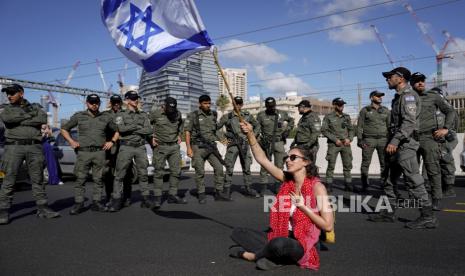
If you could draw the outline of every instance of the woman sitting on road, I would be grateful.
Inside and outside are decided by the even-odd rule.
[[[253,154],[258,163],[274,177],[283,183],[276,197],[276,201],[271,210],[270,219],[270,229],[266,240],[264,233],[244,228],[234,228],[231,238],[239,245],[230,248],[230,256],[256,262],[257,268],[267,270],[286,264],[299,264],[301,268],[319,269],[319,257],[315,245],[319,241],[320,229],[324,231],[332,231],[334,223],[334,217],[325,187],[319,181],[317,169],[312,159],[310,152],[304,149],[295,147],[290,150],[285,158],[287,171],[278,168],[267,158],[264,152],[258,144],[250,124],[243,122],[241,126],[242,130],[247,136]]]

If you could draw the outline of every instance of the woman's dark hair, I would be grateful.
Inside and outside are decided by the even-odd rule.
[[[290,150],[295,149],[299,150],[302,155],[303,156],[304,156],[306,160],[311,161],[309,162],[311,163],[306,166],[307,177],[319,177],[318,168],[315,162],[313,153],[309,150],[305,148],[297,146],[294,146],[290,148]],[[285,179],[288,180],[292,180],[293,176],[288,173],[285,172]]]

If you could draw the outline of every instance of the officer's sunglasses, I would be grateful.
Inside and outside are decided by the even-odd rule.
[[[20,92],[18,91],[6,91],[6,94],[9,96],[13,96],[17,94],[18,93]]]
[[[288,157],[290,160],[290,161],[294,161],[299,158],[303,160],[308,160],[307,158],[300,156],[299,156],[295,154],[293,154],[283,157],[283,162],[287,161]]]

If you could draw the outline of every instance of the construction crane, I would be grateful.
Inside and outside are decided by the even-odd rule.
[[[370,27],[372,27],[376,36],[378,40],[382,46],[387,57],[390,63],[393,68],[395,67],[393,60],[382,38],[376,26],[374,25],[370,25]]]
[[[58,127],[58,114],[60,103],[59,103],[54,95],[51,91],[48,91],[49,96],[48,97],[48,103],[52,105],[53,113],[53,122],[52,126],[56,128]],[[80,63],[79,59],[72,67],[72,69],[64,82],[57,80],[60,84],[64,86],[68,86],[73,77],[74,74],[80,64]]]
[[[103,73],[103,69],[102,71],[101,65],[98,59],[96,59],[96,63],[99,74],[103,84],[103,90],[105,91],[109,90],[107,88],[107,86]]]
[[[445,54],[445,51],[447,47],[450,42],[450,39],[447,40],[442,48],[443,49],[439,49],[432,38],[428,33],[424,24],[418,17],[410,4],[406,3],[404,6],[412,16],[414,19],[418,27],[425,38],[430,44],[432,47],[436,55],[437,73],[436,86],[442,86],[442,65],[443,59],[447,58],[451,58],[451,56]]]
[[[443,30],[443,34],[444,34],[447,40],[448,41],[452,42],[459,50],[459,52],[460,50],[465,57],[465,52],[461,47],[456,41],[454,37],[450,35],[450,34],[447,30]]]

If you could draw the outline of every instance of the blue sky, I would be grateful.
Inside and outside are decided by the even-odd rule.
[[[394,60],[417,59],[397,64],[433,77],[436,67],[432,46],[423,38],[411,14],[391,15],[407,11],[403,6],[404,1],[393,1],[373,7],[331,16],[323,16],[327,14],[380,3],[388,0],[234,0],[196,0],[197,7],[210,35],[222,51],[219,57],[223,67],[248,68],[250,82],[256,86],[249,87],[249,95],[256,95],[260,88],[264,95],[279,96],[288,91],[296,91],[300,94],[329,99],[340,96],[347,100],[349,109],[357,105],[357,84],[361,86],[364,105],[368,100],[368,93],[375,88],[387,92],[385,102],[389,101],[393,93],[388,91],[380,72],[391,68],[385,53],[369,25],[376,24]],[[71,67],[78,60],[82,62],[69,85],[79,87],[103,90],[103,85],[98,74],[95,59],[100,59],[107,83],[117,87],[117,76],[127,64],[129,68],[125,73],[125,83],[137,83],[137,72],[133,63],[125,59],[115,46],[100,17],[100,1],[94,0],[67,1],[51,0],[41,1],[19,0],[5,0],[0,3],[2,33],[0,47],[0,75],[21,79],[49,82],[66,79]],[[454,52],[465,48],[465,36],[463,12],[465,8],[465,1],[448,2],[447,0],[409,0],[414,9],[444,3],[444,5],[417,11],[418,16],[438,46],[442,47],[445,40],[441,30],[447,29],[455,38],[460,47],[451,44],[447,51]],[[84,108],[75,96],[59,95],[62,118]],[[453,59],[445,61],[444,68],[445,74],[454,75],[465,72],[465,56],[457,53]],[[244,35],[236,35],[248,31],[310,18],[318,16],[323,18]],[[311,32],[315,33],[238,49],[230,49],[240,46],[283,38],[287,36]],[[384,18],[344,28],[336,28],[329,31],[318,31],[327,28],[380,17]],[[27,97],[36,102],[43,92],[27,90]],[[385,63],[381,65],[349,70],[343,68]]]

